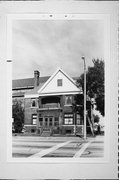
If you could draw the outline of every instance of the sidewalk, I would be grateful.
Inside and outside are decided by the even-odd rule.
[[[91,157],[95,158],[99,158],[104,157],[104,136],[101,136],[100,135],[96,136],[93,140],[93,138],[89,138],[87,139],[89,142],[86,147],[85,147],[83,152],[80,157],[91,158]]]
[[[104,144],[103,137],[104,136],[91,137],[87,137],[86,141],[82,138],[78,137],[51,137],[53,136],[48,137],[44,137],[36,136],[37,137],[31,136],[13,136],[13,144],[12,142],[13,148],[13,152],[12,152],[14,157],[41,157],[39,158],[44,157],[72,157],[76,158],[83,157],[103,157],[103,151],[104,147],[103,142]]]

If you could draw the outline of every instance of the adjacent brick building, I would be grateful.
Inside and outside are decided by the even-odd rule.
[[[63,70],[59,69],[57,69],[57,70],[50,78],[49,76],[45,77],[40,77],[40,75],[39,71],[34,71],[34,78],[25,79],[13,80],[13,105],[16,100],[17,100],[21,101],[24,108],[25,115],[24,124],[25,127],[28,132],[36,132],[40,134],[41,136],[44,132],[48,132],[51,134],[75,134],[76,128],[79,133],[83,133],[83,121],[78,113],[73,111],[74,96],[77,94],[82,94],[82,90],[77,87],[74,78],[69,77]]]

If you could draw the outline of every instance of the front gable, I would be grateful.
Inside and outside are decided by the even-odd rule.
[[[81,90],[78,88],[77,87],[75,83],[72,78],[71,78],[64,72],[60,69],[58,69],[46,82],[38,91],[39,96],[44,95],[48,95],[52,94],[50,95],[57,94],[76,94],[81,93]]]

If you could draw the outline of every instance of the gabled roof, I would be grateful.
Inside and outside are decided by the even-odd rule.
[[[42,92],[42,91],[52,80],[56,75],[60,72],[70,80],[68,81],[71,81],[76,87],[76,84],[74,80],[72,80],[74,79],[70,77],[60,68],[58,68],[54,73],[44,84],[39,90],[38,93]],[[77,87],[77,89],[78,89],[78,88]]]
[[[34,78],[28,78],[26,79],[17,79],[12,81],[12,89],[23,88],[34,87]]]
[[[79,77],[76,77],[72,78],[67,75],[62,69],[58,68],[52,76],[49,76],[39,77],[39,86],[35,87],[34,86],[34,78],[21,79],[17,79],[12,81],[13,97],[24,97],[25,94],[26,97],[30,95],[32,97],[38,97],[40,95],[42,96],[43,93],[48,95],[48,93],[44,93],[44,88],[48,86],[48,84],[54,79],[52,78],[56,78],[58,73],[60,72],[61,75],[65,77],[66,80],[67,78],[68,85],[70,82],[71,87],[75,87],[72,89],[69,85],[69,89],[68,90],[66,86],[67,92],[66,91],[62,93],[74,93],[74,94],[80,92],[80,94],[82,90],[76,86],[76,82],[78,78]],[[61,90],[60,92],[57,92],[57,90],[59,91],[58,89],[54,91],[53,92],[61,94],[59,93],[61,92],[62,94]],[[27,91],[28,88],[31,91]],[[20,91],[19,90],[24,90],[22,91],[18,92]],[[14,91],[14,90],[18,90],[18,91]],[[48,92],[48,90],[46,91]],[[49,92],[51,92],[50,90]],[[51,88],[52,90],[52,87]]]
[[[17,79],[12,81],[12,89],[16,89],[27,88],[33,88],[34,86],[34,78],[28,78],[26,79]],[[39,84],[42,83],[46,82],[49,78],[51,76],[47,76],[43,77],[40,77],[39,80]]]
[[[57,95],[60,94],[58,95],[69,94],[75,94],[82,93],[82,90],[76,86],[76,84],[74,80],[67,75],[64,71],[59,68],[58,68],[56,72],[50,77],[49,78],[46,82],[38,84],[40,85],[38,86],[32,90],[27,92],[26,94],[25,92],[25,98],[33,98],[41,96]],[[58,87],[57,84],[57,80],[59,77],[63,79],[63,85],[62,87]]]
[[[12,97],[15,97],[13,98],[18,97],[24,97],[25,93],[26,92],[14,92],[12,93]]]
[[[38,86],[31,90],[25,93],[25,95],[28,95],[31,94],[29,95],[38,94],[38,90],[44,85],[44,83],[40,83],[39,86]]]

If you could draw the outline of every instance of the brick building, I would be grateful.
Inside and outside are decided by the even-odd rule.
[[[57,71],[51,76],[44,77],[40,77],[40,75],[39,71],[34,71],[34,78],[25,79],[13,80],[13,105],[16,100],[17,100],[21,101],[24,108],[25,117],[24,121],[24,125],[27,131],[32,132],[38,132],[41,136],[44,132],[48,132],[51,134],[75,134],[75,132],[76,128],[79,133],[82,133],[83,129],[83,121],[78,113],[73,111],[74,96],[77,94],[82,94],[82,90],[76,87],[75,79],[68,76],[63,70],[59,69],[57,69]]]

